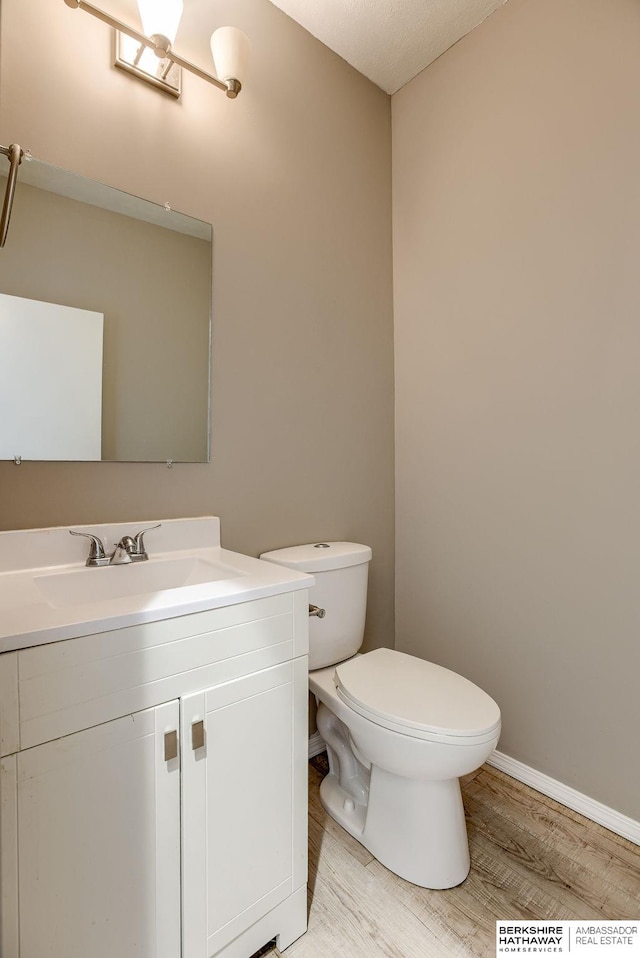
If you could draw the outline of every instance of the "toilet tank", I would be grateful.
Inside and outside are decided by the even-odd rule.
[[[309,669],[314,670],[340,662],[354,655],[362,645],[365,624],[368,572],[372,551],[369,546],[348,542],[328,542],[295,546],[263,553],[261,559],[314,575],[315,584],[309,591],[309,602],[325,610],[326,615],[322,618],[314,616],[309,618]]]

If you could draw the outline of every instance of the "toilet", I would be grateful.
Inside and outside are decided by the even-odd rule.
[[[314,575],[316,584],[309,591],[310,600],[321,612],[309,616],[309,686],[318,703],[317,727],[327,746],[330,771],[321,784],[320,797],[325,810],[392,872],[417,885],[435,890],[459,885],[469,873],[470,859],[459,777],[476,770],[490,755],[498,743],[501,724],[499,708],[490,696],[471,682],[446,668],[398,651],[383,648],[359,654],[364,634],[368,572],[372,551],[368,546],[346,542],[330,542],[296,546],[265,553],[259,558]]]

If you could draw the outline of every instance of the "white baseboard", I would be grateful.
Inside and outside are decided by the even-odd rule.
[[[587,818],[640,846],[640,823],[620,813],[531,767],[498,751],[494,751],[487,763]],[[309,738],[309,759],[325,751],[326,745],[318,731]]]
[[[640,846],[640,823],[529,766],[498,751],[494,751],[487,763],[512,777],[584,816],[636,844]]]
[[[309,751],[308,755],[309,759],[314,757],[326,749],[326,745],[319,732],[316,731],[309,739]]]

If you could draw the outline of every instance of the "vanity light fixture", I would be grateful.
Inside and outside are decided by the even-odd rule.
[[[211,49],[217,76],[213,76],[179,55],[172,49],[182,13],[183,0],[137,0],[144,33],[129,26],[86,0],[63,0],[70,8],[81,9],[114,28],[116,32],[116,66],[162,89],[176,97],[180,97],[180,80],[181,68],[186,70],[224,91],[227,97],[235,98],[240,91],[245,77],[251,45],[247,36],[237,28],[228,26],[217,29],[211,36]]]

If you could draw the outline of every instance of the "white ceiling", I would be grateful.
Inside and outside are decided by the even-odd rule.
[[[394,93],[458,40],[479,24],[506,0],[271,0],[275,5],[359,71],[389,94]]]

